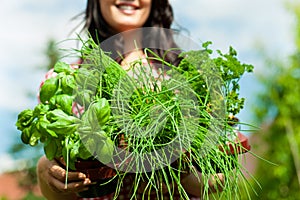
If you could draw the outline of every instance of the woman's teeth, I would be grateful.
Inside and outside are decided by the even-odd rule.
[[[135,10],[135,7],[128,5],[121,5],[117,7],[120,9],[125,10]]]

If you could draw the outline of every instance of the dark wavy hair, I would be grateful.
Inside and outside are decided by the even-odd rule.
[[[117,34],[107,23],[104,19],[101,12],[100,7],[100,0],[88,0],[86,9],[85,14],[85,20],[83,30],[87,30],[90,35],[96,42],[100,43],[104,41],[113,35]],[[157,27],[166,29],[170,29],[174,18],[173,14],[173,10],[168,0],[152,0],[152,4],[150,14],[143,27]],[[164,56],[165,60],[174,64],[178,62],[178,51],[170,51],[166,54],[164,49],[170,49],[178,46],[175,43],[173,38],[169,34],[165,34],[160,31],[159,33],[152,33],[152,37],[155,37],[155,34],[159,34],[159,37],[163,39],[164,47],[160,47],[157,40],[149,39],[143,39],[147,42],[146,46],[153,47],[153,46],[158,47],[151,50],[161,56]],[[118,49],[122,48],[122,42],[121,40],[115,41],[114,48]],[[148,37],[151,34],[147,33]]]

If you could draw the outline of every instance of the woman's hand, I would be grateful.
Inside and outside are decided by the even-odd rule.
[[[76,199],[76,192],[84,191],[88,189],[88,187],[91,183],[90,179],[86,178],[86,175],[80,172],[74,172],[68,171],[68,183],[69,184],[65,185],[66,171],[57,161],[53,160],[49,160],[44,156],[40,158],[37,167],[37,173],[39,185],[42,193],[48,200],[55,199],[65,199],[63,200],[72,199]]]

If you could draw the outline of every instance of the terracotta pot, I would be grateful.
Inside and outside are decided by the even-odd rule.
[[[248,152],[251,148],[250,144],[249,143],[248,138],[246,136],[239,132],[237,132],[237,137],[234,142],[235,143],[228,143],[229,151],[226,147],[226,151],[224,148],[225,147],[220,146],[219,149],[226,152],[228,154],[242,154]]]

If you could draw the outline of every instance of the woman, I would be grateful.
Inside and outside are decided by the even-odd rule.
[[[95,41],[102,42],[115,34],[137,28],[146,27],[159,27],[169,29],[173,21],[173,14],[171,6],[167,0],[88,0],[85,16],[85,24],[84,29],[88,31]],[[39,183],[42,193],[46,198],[51,200],[62,199],[66,200],[71,199],[78,199],[76,193],[87,189],[92,184],[85,174],[77,172],[68,172],[68,184],[66,188],[64,182],[66,174],[65,168],[64,170],[56,160],[51,161],[44,157],[39,160],[37,167],[37,171]],[[144,56],[142,49],[134,49],[128,39],[131,35],[123,35],[123,41],[115,41],[113,45],[115,49],[122,49],[124,53],[124,58],[119,62],[125,69],[128,63],[136,59]],[[203,185],[194,175],[191,174],[184,177],[181,181],[187,193],[194,197],[201,197]],[[168,61],[176,63],[178,60],[175,52],[167,55]],[[127,199],[126,195],[130,195],[124,186],[120,193],[120,199]],[[170,48],[176,46],[172,38],[168,38],[168,44]],[[110,199],[112,195],[105,195],[96,199]],[[211,191],[215,190],[212,178],[211,183]],[[163,52],[155,49],[156,53],[162,56]],[[218,178],[222,180],[222,174],[217,174]]]

